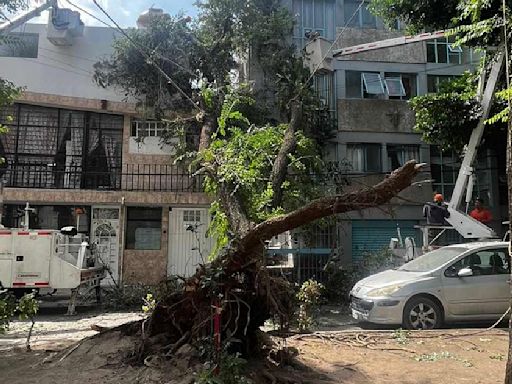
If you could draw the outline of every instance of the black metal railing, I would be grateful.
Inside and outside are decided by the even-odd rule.
[[[52,164],[18,164],[14,165],[6,165],[1,171],[5,187],[22,188],[49,189],[71,189],[141,191],[202,192],[203,177],[189,172],[179,167],[171,165],[145,164],[128,164],[110,167],[107,171],[85,170],[80,166],[67,166],[60,169]]]

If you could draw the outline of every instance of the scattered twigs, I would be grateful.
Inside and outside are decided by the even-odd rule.
[[[78,342],[76,345],[71,348],[59,359],[59,363],[61,362],[74,352],[82,343],[83,342]]]

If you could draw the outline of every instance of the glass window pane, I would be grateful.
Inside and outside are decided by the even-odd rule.
[[[350,27],[356,27],[360,26],[359,21],[359,13],[354,16],[353,16],[357,9],[358,9],[359,4],[360,3],[352,0],[345,0],[344,7],[344,12],[345,24],[346,24]]]
[[[304,23],[303,27],[306,28],[314,28],[314,13],[313,0],[303,0],[303,23]]]
[[[366,146],[366,172],[381,172],[381,146],[378,144],[371,144]]]
[[[449,62],[452,64],[460,64],[461,62],[461,53],[456,53],[458,52],[452,53],[450,51],[449,56]]]
[[[436,61],[436,47],[434,43],[427,43],[427,62],[431,63],[435,63]]]
[[[330,40],[334,40],[336,31],[335,24],[335,2],[333,1],[326,1],[325,4],[325,37]]]
[[[145,250],[159,250],[161,245],[161,230],[162,208],[128,207],[127,212],[126,237],[126,249]]]
[[[387,78],[383,81],[385,81],[386,88],[389,96],[406,96],[406,94],[404,86],[403,86],[401,77],[395,77],[393,78]]]
[[[380,74],[376,73],[363,73],[362,75],[365,88],[365,91],[369,94],[373,94],[377,95],[380,94],[384,94],[384,88],[382,80]]]
[[[427,77],[427,92],[430,93],[437,93],[438,91],[437,78],[438,80],[437,76],[429,75]]]
[[[345,71],[346,89],[346,98],[362,98],[361,72],[353,71]]]
[[[375,29],[376,27],[376,17],[372,14],[370,12],[367,8],[367,5],[363,5],[361,9],[362,17],[362,27],[365,28],[370,28]]]
[[[365,163],[364,158],[364,148],[360,145],[347,145],[347,159],[351,166],[351,170],[355,172],[364,172],[365,169],[364,164]]]
[[[315,0],[314,3],[314,27],[317,29],[325,29],[325,21],[324,4],[324,0]]]
[[[293,28],[293,35],[296,37],[303,37],[302,34],[302,27],[303,29],[302,20],[302,0],[294,0],[293,3],[293,16],[295,20]]]
[[[448,44],[442,43],[437,43],[437,63],[446,63],[448,62],[447,45]]]

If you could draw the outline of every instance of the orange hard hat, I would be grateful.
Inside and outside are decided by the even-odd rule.
[[[442,194],[435,194],[434,197],[434,201],[437,202],[442,202],[444,199]]]

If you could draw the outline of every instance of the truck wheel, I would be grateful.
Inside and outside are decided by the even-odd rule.
[[[417,296],[408,301],[405,306],[403,316],[403,325],[405,329],[420,330],[439,328],[443,321],[442,311],[438,304],[428,297],[422,296]]]

